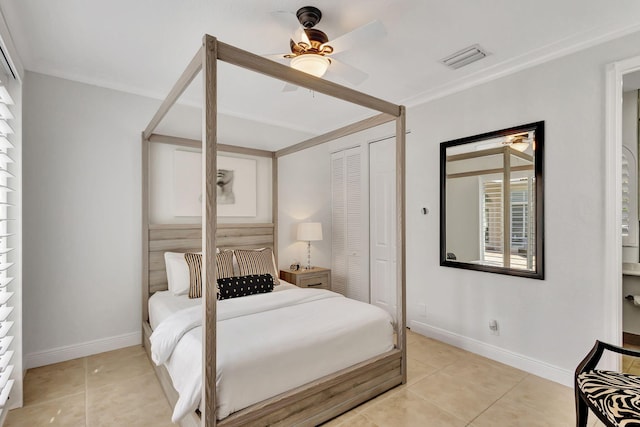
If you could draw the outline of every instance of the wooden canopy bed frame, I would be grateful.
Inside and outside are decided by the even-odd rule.
[[[184,252],[190,250],[203,250],[203,273],[203,378],[201,416],[194,413],[180,421],[183,426],[316,425],[335,417],[388,390],[406,382],[407,368],[406,358],[405,233],[405,141],[406,127],[405,108],[301,72],[221,42],[209,35],[205,35],[201,46],[142,134],[142,303],[143,343],[148,354],[150,350],[149,337],[152,331],[148,321],[148,299],[153,292],[168,289],[163,256],[164,251]],[[397,307],[395,329],[397,343],[393,350],[236,412],[221,420],[216,419],[216,290],[215,263],[208,262],[206,254],[214,254],[217,248],[243,248],[272,247],[277,260],[278,212],[278,158],[395,120],[396,160],[397,252]],[[274,152],[227,145],[217,144],[217,61],[222,61],[327,95],[371,109],[380,113],[366,119]],[[149,151],[151,143],[164,143],[203,149],[203,224],[149,224]],[[216,212],[216,156],[219,151],[272,158],[272,224],[218,224]],[[201,141],[156,134],[154,130],[177,100],[201,70],[204,83],[203,134]],[[178,397],[165,366],[154,367],[170,404],[174,405]]]

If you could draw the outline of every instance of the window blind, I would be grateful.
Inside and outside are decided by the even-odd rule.
[[[502,266],[503,242],[503,210],[502,206],[503,192],[502,180],[492,180],[483,182],[482,207],[482,227],[481,252],[482,260],[487,263]]]
[[[4,419],[8,410],[8,400],[15,380],[11,378],[14,369],[13,360],[14,352],[11,348],[14,338],[12,329],[14,322],[10,320],[10,316],[14,309],[12,302],[12,297],[15,293],[8,290],[8,286],[13,280],[12,270],[15,266],[11,258],[12,247],[11,242],[12,235],[10,225],[12,220],[16,219],[13,210],[12,195],[15,191],[11,186],[11,182],[14,176],[11,172],[12,165],[14,161],[11,155],[14,148],[9,139],[14,132],[11,123],[14,118],[12,111],[14,103],[6,87],[0,84],[0,419]]]
[[[503,217],[503,181],[499,179],[482,181],[481,209],[482,213],[481,246],[480,250],[482,262],[490,265],[503,266],[504,250],[504,244],[509,245],[510,263],[511,268],[526,269],[531,269],[535,267],[535,255],[533,251],[533,243],[535,239],[535,224],[531,220],[535,205],[533,178],[517,178],[511,180],[510,199],[510,220],[511,228],[505,233]]]

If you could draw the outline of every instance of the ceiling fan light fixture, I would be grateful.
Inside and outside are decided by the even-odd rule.
[[[518,151],[523,152],[529,147],[530,143],[530,138],[528,133],[523,133],[525,134],[520,134],[507,136],[505,141],[503,144],[509,145],[512,148]]]
[[[522,140],[517,140],[512,143],[511,142],[511,147],[516,150],[522,152],[524,152],[529,146],[529,142],[526,141],[521,139]]]
[[[302,54],[291,59],[291,67],[295,69],[312,75],[318,77],[322,77],[326,72],[330,64],[329,58],[318,54]]]

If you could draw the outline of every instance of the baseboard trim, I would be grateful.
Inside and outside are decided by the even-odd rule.
[[[432,338],[491,359],[569,387],[573,387],[574,373],[573,371],[561,368],[493,345],[454,333],[415,320],[410,322],[410,327],[413,331]]]
[[[62,347],[55,348],[39,352],[30,353],[25,355],[25,365],[26,369],[34,368],[88,356],[125,347],[142,344],[142,335],[141,331],[136,331],[131,333],[110,337]]]

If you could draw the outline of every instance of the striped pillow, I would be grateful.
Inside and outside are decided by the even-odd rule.
[[[188,294],[189,298],[200,298],[202,295],[202,255],[193,253],[185,253],[184,257],[189,267],[190,279],[190,285]]]
[[[217,279],[226,278],[235,276],[233,265],[233,251],[229,250],[225,250],[216,254]]]
[[[202,255],[194,253],[185,253],[184,257],[189,267],[190,282],[189,291],[189,298],[200,298],[202,295]],[[234,276],[233,265],[233,251],[224,251],[216,254],[216,268],[217,278],[226,278]]]
[[[264,248],[257,250],[244,250],[238,249],[234,251],[235,256],[238,263],[240,276],[270,274],[273,278],[274,286],[279,284],[278,276],[273,259],[273,253],[271,248]]]

